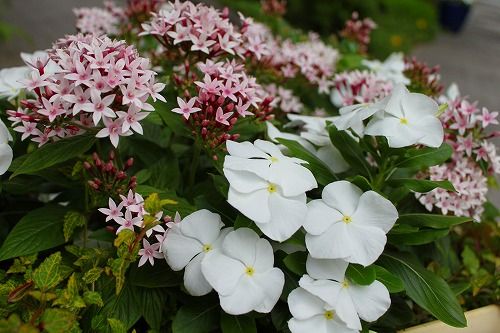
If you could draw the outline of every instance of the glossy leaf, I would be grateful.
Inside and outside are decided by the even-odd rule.
[[[399,216],[397,223],[402,225],[406,225],[420,227],[426,227],[440,229],[448,228],[452,226],[472,221],[472,218],[467,217],[449,216],[442,215],[436,214],[404,214]]]
[[[244,316],[237,316],[229,315],[225,313],[221,313],[221,325],[222,333],[256,333],[257,331],[256,325],[254,319],[248,316],[242,315]]]
[[[376,272],[375,267],[372,266],[364,267],[358,264],[354,264],[350,263],[346,271],[346,275],[348,279],[355,283],[359,285],[368,285],[372,283],[376,278]]]
[[[397,167],[402,168],[409,168],[418,170],[432,166],[441,164],[447,161],[451,156],[453,152],[452,148],[448,144],[444,144],[438,148],[432,148],[428,147],[422,148],[414,148],[408,149],[404,156],[396,165]]]
[[[452,184],[452,183],[446,180],[442,181],[435,181],[420,179],[405,178],[403,179],[392,179],[388,181],[388,184],[393,187],[399,187],[403,186],[409,190],[420,193],[426,193],[436,188],[441,188],[450,191],[457,192]]]
[[[214,328],[218,326],[218,304],[208,305],[201,301],[200,303],[187,305],[182,306],[178,311],[172,323],[172,333],[206,333],[211,332]]]

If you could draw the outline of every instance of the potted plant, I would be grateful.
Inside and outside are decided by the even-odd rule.
[[[442,26],[446,29],[456,33],[460,32],[464,25],[472,4],[474,0],[441,0],[439,3],[439,19]]]

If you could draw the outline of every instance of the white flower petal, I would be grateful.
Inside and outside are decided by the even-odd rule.
[[[240,261],[242,265],[249,266],[253,266],[255,262],[256,258],[257,249],[257,245],[260,241],[259,236],[252,230],[248,228],[240,228],[232,232],[227,235],[224,240],[222,246],[224,253],[231,257]],[[264,255],[269,255],[269,252],[264,251]]]
[[[351,216],[356,209],[360,197],[363,192],[358,187],[347,181],[337,181],[327,185],[323,190],[322,194],[322,198],[326,204],[338,210],[344,215]]]
[[[423,117],[417,122],[412,126],[425,135],[417,141],[419,143],[431,147],[439,147],[443,143],[444,137],[444,132],[443,127],[441,121],[437,118],[433,116],[429,116],[427,117]]]
[[[434,116],[437,114],[439,106],[433,99],[423,94],[417,93],[408,93],[402,100],[402,106],[404,110],[405,115],[408,119],[413,120],[413,119],[418,120],[426,116]]]
[[[292,333],[309,333],[313,332],[318,333],[333,333],[338,331],[329,331],[328,328],[327,321],[323,314],[303,320],[299,320],[295,318],[291,318],[288,322],[288,326],[291,332]]]
[[[304,320],[320,314],[323,315],[324,311],[325,311],[324,306],[325,302],[308,292],[303,288],[299,287],[291,291],[288,297],[287,302],[291,313],[293,317],[299,320]]]
[[[257,242],[255,248],[256,253],[255,255],[255,259],[252,265],[256,272],[265,272],[273,268],[274,262],[274,256],[273,249],[270,243],[265,239],[260,238]]]
[[[268,154],[272,156],[277,157],[283,156],[279,147],[271,142],[259,139],[254,142],[255,147]]]
[[[221,296],[226,295],[231,295],[237,287],[240,280],[245,273],[245,267],[241,262],[226,255],[221,251],[217,249],[214,249],[206,254],[201,264],[201,268],[204,276],[208,282]]]
[[[329,280],[315,280],[307,275],[303,275],[299,281],[299,286],[308,292],[324,301],[326,303],[331,306],[335,305],[337,301],[342,288],[341,284],[337,282]]]
[[[306,262],[306,268],[307,272],[312,278],[317,279],[324,279],[335,280],[340,282],[344,280],[346,270],[348,266],[348,262],[344,260],[340,259],[317,259],[310,256],[312,255],[308,255]]]
[[[285,196],[295,196],[303,193],[317,187],[317,183],[311,171],[303,166],[286,160],[280,160],[277,162],[271,163],[269,175],[269,182],[280,185]]]
[[[386,287],[380,281],[374,281],[373,283],[367,286],[361,286],[352,284],[349,286],[349,290],[352,300],[360,318],[368,322],[373,322],[382,316],[390,307],[391,301],[389,293]]]
[[[381,229],[372,227],[359,227],[354,224],[356,223],[352,223],[346,227],[348,235],[348,241],[345,245],[349,248],[350,255],[343,259],[352,263],[356,263],[367,266],[376,261],[383,251],[387,240],[385,233]],[[337,238],[335,239],[338,241],[341,239]]]
[[[349,165],[344,159],[340,153],[337,148],[330,143],[330,144],[324,146],[319,148],[316,153],[316,156],[321,160],[335,173],[341,173],[349,169]]]
[[[227,168],[223,168],[224,175],[232,187],[237,191],[241,193],[250,193],[258,190],[263,189],[268,187],[268,182],[259,176],[254,173],[246,171],[235,171]]]
[[[341,289],[339,293],[335,303],[332,304],[337,314],[343,322],[345,322],[347,326],[352,329],[361,330],[362,326],[352,298],[350,294],[350,289],[352,285],[347,286],[349,287],[340,287]]]
[[[186,289],[191,295],[196,296],[202,296],[208,294],[212,289],[211,285],[207,281],[204,276],[201,270],[201,263],[205,256],[204,251],[193,258],[188,264],[185,269],[184,276],[184,284]]]
[[[246,158],[253,158],[258,157],[267,159],[269,156],[249,142],[245,142],[239,143],[234,141],[228,140],[226,143],[226,147],[228,151],[232,156]]]
[[[398,218],[398,213],[393,203],[374,191],[369,191],[362,194],[359,201],[358,208],[352,216],[352,223],[358,225],[375,227],[381,229],[386,233],[391,229]]]
[[[312,257],[320,259],[333,259],[344,258],[344,260],[352,254],[350,249],[351,243],[350,236],[344,222],[339,222],[334,224],[325,232],[319,235],[306,234],[305,240],[306,246]]]
[[[267,159],[250,159],[232,156],[226,156],[224,162],[224,169],[228,169],[236,171],[244,171],[255,174],[265,180],[269,179],[270,170],[269,166],[271,163],[271,161]]]
[[[13,153],[12,149],[8,144],[4,143],[0,143],[0,175],[2,175],[7,171],[10,166],[12,162],[13,157]]]
[[[223,224],[219,215],[211,212],[205,209],[201,209],[185,217],[182,221],[179,226],[181,231],[184,235],[199,240],[203,244],[210,244],[214,242],[219,236],[220,230]]]
[[[284,274],[280,269],[276,268],[272,268],[263,274],[255,274],[252,278],[254,279],[254,283],[258,285],[264,296],[258,304],[258,305],[254,307],[254,310],[261,313],[269,313],[274,307],[279,299],[283,289],[284,283]]]
[[[257,225],[265,235],[274,240],[281,242],[291,237],[302,225],[307,214],[306,195],[304,194],[294,197],[289,198],[282,196],[279,191],[272,193],[269,197],[269,208],[271,213],[271,217],[268,223],[260,223],[256,222]]]
[[[327,205],[323,200],[317,199],[318,200],[313,200],[307,203],[307,213],[304,224],[304,229],[310,234],[315,235],[319,235],[323,233],[331,227],[335,223],[341,221],[343,216],[340,212],[333,208]]]
[[[223,310],[227,313],[233,315],[239,315],[247,313],[254,310],[262,301],[265,297],[264,292],[254,283],[253,278],[245,274],[244,274],[239,281],[233,292],[226,295],[219,294],[220,304]]]
[[[385,111],[399,118],[404,117],[404,113],[402,103],[403,99],[407,97],[409,93],[408,89],[402,84],[399,84],[394,87],[390,96],[387,101],[387,105],[386,106]]]
[[[168,230],[165,238],[162,244],[162,251],[169,266],[176,271],[183,269],[195,255],[202,251],[202,244],[197,240],[193,238],[187,237],[181,234],[177,227]]]
[[[270,194],[267,188],[250,193],[241,193],[230,186],[228,194],[228,203],[237,209],[243,214],[252,220],[256,222],[263,223],[268,223],[271,217],[269,206],[269,198]]]

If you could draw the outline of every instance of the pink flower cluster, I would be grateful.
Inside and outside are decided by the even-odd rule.
[[[320,93],[328,93],[333,85],[332,79],[339,56],[338,51],[322,42],[317,35],[310,33],[308,41],[296,43],[287,40],[271,49],[270,55],[267,61],[281,73],[286,78],[293,78],[301,73],[312,85],[317,85]]]
[[[152,35],[165,47],[176,45],[185,52],[200,52],[213,57],[228,54],[242,56],[248,52],[252,53],[259,59],[264,52],[264,41],[259,38],[259,34],[252,30],[251,21],[246,21],[241,31],[230,22],[227,8],[221,11],[203,4],[196,5],[188,1],[184,2],[176,1],[170,4],[170,8],[166,7],[155,13],[150,21],[142,24],[143,31],[138,35]]]
[[[351,18],[347,21],[346,21],[344,29],[340,33],[342,37],[352,40],[358,44],[360,53],[366,53],[371,39],[371,33],[377,26],[375,22],[369,18],[365,18],[361,20],[357,12],[353,12]]]
[[[451,213],[454,215],[470,217],[479,222],[484,211],[484,205],[487,199],[486,195],[488,191],[487,180],[479,166],[471,160],[464,160],[456,160],[450,163],[438,166],[434,166],[429,169],[429,176],[430,180],[449,180],[454,186],[457,192],[451,192],[439,188],[425,194],[415,194],[419,201],[430,211],[437,207],[444,215]]]
[[[145,237],[142,240],[142,247],[139,251],[140,258],[138,266],[140,267],[148,261],[154,266],[154,258],[162,259],[161,248],[161,244],[164,238],[166,230],[162,225],[170,220],[167,216],[166,219],[162,219],[163,212],[147,212],[144,207],[144,198],[139,194],[129,190],[128,195],[120,195],[121,200],[117,205],[113,199],[109,198],[108,202],[109,208],[100,208],[99,211],[106,215],[106,222],[113,221],[120,226],[116,229],[116,234],[126,229],[140,233],[146,225],[144,219],[145,215],[152,215],[158,223],[144,232]],[[153,238],[150,236],[154,236],[156,242],[150,242],[145,238]]]
[[[118,6],[112,1],[104,1],[104,8],[92,7],[85,7],[72,9],[77,18],[76,23],[76,27],[80,33],[89,33],[99,35],[107,34],[110,35],[115,35],[119,34],[119,26],[125,21],[126,17],[124,9]]]
[[[297,96],[293,95],[293,91],[282,87],[275,84],[271,84],[264,86],[265,91],[271,96],[275,97],[274,98],[271,104],[272,108],[279,109],[285,113],[300,113],[304,106],[300,100]]]
[[[348,71],[337,74],[334,79],[334,87],[331,96],[333,104],[339,107],[344,106],[362,103],[371,103],[381,99],[388,95],[392,91],[393,83],[389,80],[384,80],[375,73],[367,70],[355,70],[353,71]]]
[[[498,124],[498,112],[490,112],[485,108],[480,109],[476,103],[472,103],[460,95],[456,86],[452,86],[447,96],[441,96],[439,100],[442,103],[447,103],[448,107],[441,116],[442,123],[445,130],[445,142],[453,148],[452,161],[446,164],[430,168],[429,173],[431,180],[450,180],[456,188],[457,193],[436,189],[426,194],[416,194],[420,201],[429,211],[436,207],[444,214],[451,212],[459,216],[469,216],[479,221],[484,210],[483,206],[487,199],[486,194],[488,190],[487,183],[487,175],[500,174],[500,158],[497,154],[495,145],[487,140],[498,135],[498,133],[486,134],[486,129],[493,124]],[[481,163],[487,167],[481,167]]]
[[[166,86],[155,81],[155,72],[149,69],[148,59],[139,56],[134,46],[129,46],[123,41],[112,40],[107,37],[98,37],[91,35],[75,35],[59,40],[49,52],[49,57],[39,60],[34,64],[28,64],[33,67],[29,79],[22,81],[26,89],[35,95],[35,99],[28,99],[21,102],[22,108],[7,111],[15,131],[22,133],[22,140],[30,137],[41,146],[50,140],[81,134],[89,130],[98,130],[96,137],[108,137],[116,148],[120,136],[132,135],[132,131],[142,134],[142,128],[139,122],[150,113],[142,111],[154,111],[153,105],[147,103],[147,99],[166,101],[159,93]],[[60,68],[54,72],[45,71],[50,59]]]
[[[199,135],[211,149],[215,149],[227,140],[233,140],[237,138],[236,134],[232,135],[228,133],[236,122],[238,118],[248,116],[259,116],[257,109],[263,101],[262,97],[265,93],[260,85],[256,83],[255,78],[247,76],[244,70],[244,66],[234,61],[216,62],[209,60],[197,65],[204,79],[194,82],[196,93],[192,98],[188,91],[185,100],[178,96],[178,107],[171,111],[181,114],[192,129],[194,135]]]

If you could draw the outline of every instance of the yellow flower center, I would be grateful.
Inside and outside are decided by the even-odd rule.
[[[203,245],[203,252],[207,253],[208,252],[212,250],[213,248],[211,244],[207,244]]]
[[[247,266],[245,270],[245,273],[249,276],[253,276],[253,275],[255,272],[254,268],[250,266]]]
[[[324,317],[328,320],[332,320],[334,318],[334,314],[333,311],[325,311],[324,313]]]
[[[276,184],[270,183],[268,184],[268,188],[267,188],[269,193],[273,193],[277,191],[277,187]]]
[[[407,125],[408,123],[408,119],[404,117],[402,118],[400,118],[400,123],[404,125]]]
[[[343,215],[342,221],[346,224],[348,224],[352,222],[352,218],[349,216],[345,215],[344,217]]]
[[[344,280],[341,284],[343,288],[348,288],[349,286],[349,282],[346,280]]]
[[[277,158],[273,156],[271,156],[269,160],[272,162],[270,163],[273,163],[278,162],[278,158]]]

